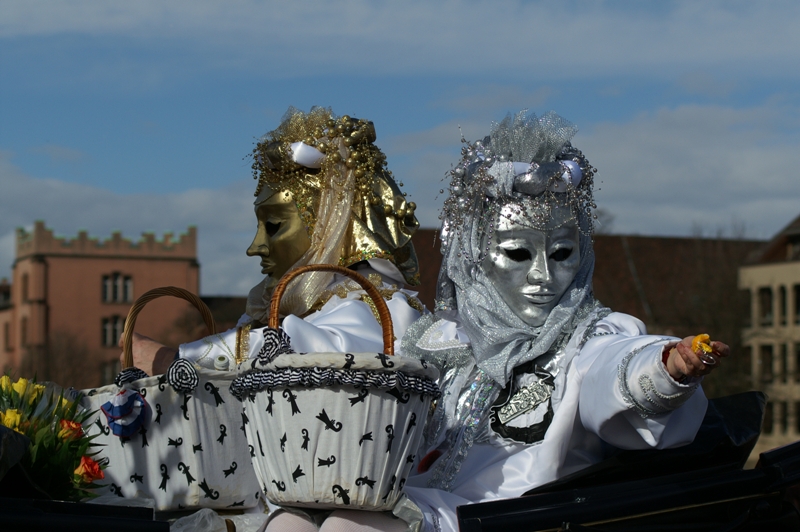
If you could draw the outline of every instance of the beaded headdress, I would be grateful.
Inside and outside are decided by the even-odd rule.
[[[576,221],[583,235],[591,235],[593,228],[592,209],[596,208],[592,195],[594,169],[580,151],[571,146],[570,140],[578,130],[575,126],[555,113],[550,112],[538,118],[524,110],[514,115],[509,114],[499,123],[494,123],[490,135],[481,140],[470,142],[462,138],[461,159],[450,172],[450,196],[445,200],[442,212],[442,239],[445,245],[457,245],[468,260],[476,264],[482,261],[500,216],[512,217],[515,213],[515,223],[539,229],[551,228],[552,210],[559,207],[568,207],[572,215],[563,220],[562,224]],[[485,247],[476,254],[467,241],[470,237],[463,230],[470,225],[478,225],[485,238]],[[465,224],[469,219],[473,224]]]
[[[314,107],[307,114],[290,106],[278,127],[260,139],[252,151],[252,173],[257,182],[256,197],[266,188],[273,192],[291,193],[311,240],[311,248],[296,264],[328,263],[349,266],[363,260],[375,258],[387,259],[397,267],[408,284],[419,284],[418,261],[410,239],[419,225],[414,213],[417,205],[407,201],[386,165],[386,157],[375,144],[376,132],[372,122],[347,116],[336,117],[329,108]],[[332,278],[332,274],[317,272],[303,278],[304,292],[289,290],[283,300],[282,309],[297,314],[307,311]]]
[[[490,135],[477,142],[463,140],[462,157],[451,171],[450,196],[445,200],[442,216],[442,250],[444,258],[437,285],[436,312],[458,311],[458,316],[471,340],[477,365],[498,383],[505,383],[514,367],[548,352],[560,337],[572,330],[583,313],[578,311],[593,306],[591,283],[594,261],[592,240],[594,203],[592,192],[594,169],[580,151],[569,143],[577,130],[574,125],[552,112],[539,117],[525,110],[492,125]],[[579,228],[580,266],[571,284],[540,327],[528,327],[508,306],[483,272],[481,265],[491,246],[492,236],[503,216],[516,224],[544,231],[568,224],[574,224]]]

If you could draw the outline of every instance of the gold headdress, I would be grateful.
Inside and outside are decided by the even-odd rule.
[[[408,203],[387,167],[385,156],[375,144],[376,134],[373,122],[344,116],[337,118],[329,108],[314,107],[307,114],[290,106],[278,128],[262,137],[253,150],[253,177],[258,180],[256,196],[266,187],[275,192],[291,192],[311,239],[311,248],[297,264],[330,263],[348,266],[363,260],[381,258],[391,261],[400,271],[408,284],[419,284],[418,262],[410,239],[419,225],[414,213],[416,206],[412,201]],[[330,280],[331,274],[318,273],[314,281],[304,278],[305,294],[285,295],[284,300],[295,315],[303,307],[309,308]],[[302,298],[304,302],[290,300]]]

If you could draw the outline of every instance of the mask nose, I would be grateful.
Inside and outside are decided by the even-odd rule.
[[[265,229],[260,223],[258,229],[253,241],[246,251],[247,256],[257,256],[268,257],[270,254],[269,243],[269,239]]]
[[[527,274],[526,280],[530,285],[541,284],[547,284],[551,279],[551,274],[547,258],[544,254],[537,253],[535,258],[533,259],[531,267]]]

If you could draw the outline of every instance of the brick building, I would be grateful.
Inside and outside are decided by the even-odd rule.
[[[36,375],[39,380],[53,380],[63,385],[83,388],[111,382],[119,369],[117,344],[131,303],[141,294],[154,287],[172,285],[199,293],[199,266],[196,255],[196,230],[193,226],[176,240],[166,233],[160,242],[148,232],[136,243],[116,232],[106,241],[90,238],[84,230],[72,239],[57,237],[38,220],[31,233],[19,228],[16,238],[16,252],[11,284],[0,284],[0,369],[25,376]],[[162,298],[147,305],[135,324],[137,332],[170,341],[169,333],[175,321],[186,313],[188,304],[180,300]]]

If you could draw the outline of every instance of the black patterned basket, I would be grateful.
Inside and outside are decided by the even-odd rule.
[[[288,339],[282,331],[267,331],[264,336],[271,335],[260,355],[239,365],[239,376],[232,387],[233,393],[244,400],[248,417],[247,434],[250,445],[255,448],[254,467],[265,494],[270,501],[278,505],[318,508],[343,508],[387,511],[393,507],[416,460],[424,423],[432,399],[438,396],[437,370],[421,361],[393,355],[393,331],[388,308],[377,290],[367,279],[348,269],[329,265],[316,265],[300,268],[286,275],[276,287],[271,304],[270,327],[277,328],[280,298],[289,282],[306,271],[332,271],[352,278],[365,289],[378,308],[383,330],[384,353],[322,353],[304,354],[288,353]]]

